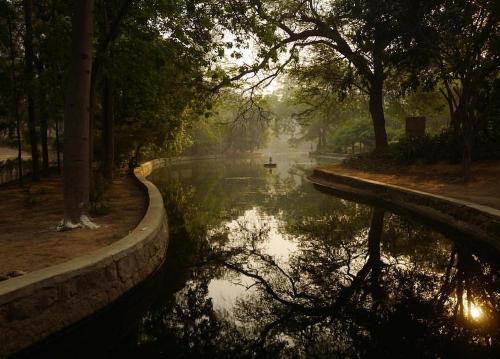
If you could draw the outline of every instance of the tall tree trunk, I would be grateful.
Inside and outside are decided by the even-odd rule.
[[[463,180],[466,181],[470,180],[472,161],[472,155],[475,131],[474,127],[474,119],[468,109],[470,101],[470,86],[463,82],[462,85],[462,91],[458,105],[455,112],[455,120],[460,129],[463,142],[462,163],[462,172]]]
[[[23,4],[25,19],[25,35],[24,39],[25,57],[25,70],[27,85],[28,118],[28,125],[31,149],[32,161],[32,177],[35,181],[39,180],[39,164],[38,141],[36,129],[35,107],[34,94],[34,64],[33,41],[32,18],[32,0],[23,0]]]
[[[388,146],[388,142],[385,124],[385,119],[383,105],[383,99],[384,69],[384,65],[382,59],[384,48],[381,39],[381,31],[379,25],[375,25],[375,36],[374,38],[372,55],[373,59],[373,74],[370,80],[369,97],[369,109],[373,123],[375,139],[375,150],[382,150]]]
[[[385,212],[382,208],[374,207],[373,209],[369,232],[368,237],[368,248],[369,260],[378,263],[381,261],[380,256],[380,246],[381,238],[383,231],[383,221]]]
[[[48,107],[48,99],[46,94],[40,94],[39,97],[40,135],[41,139],[42,151],[42,174],[47,175],[49,168],[49,161],[48,138],[48,118],[49,114]],[[37,67],[38,72],[38,76],[41,77],[43,73],[44,69],[43,63],[39,61]]]
[[[17,158],[18,166],[18,180],[20,184],[22,184],[23,178],[22,155],[22,149],[21,126],[21,121],[19,109],[19,95],[16,72],[15,67],[15,62],[16,54],[13,36],[13,32],[11,19],[10,16],[7,19],[7,24],[9,36],[10,56],[11,73],[11,77],[13,96],[13,109],[16,126],[16,133],[18,154]]]
[[[92,195],[95,189],[95,178],[93,169],[94,155],[94,124],[95,120],[96,98],[96,85],[95,80],[92,73],[91,75],[89,95],[89,115],[88,138],[88,142],[89,160],[88,164],[89,168],[88,174],[89,178],[89,190]]]
[[[41,136],[42,154],[42,172],[47,175],[49,168],[49,162],[48,139],[48,112],[46,108],[46,103],[41,106],[40,117],[40,132]]]
[[[385,125],[385,119],[383,105],[383,80],[382,76],[376,73],[370,87],[369,100],[369,109],[372,120],[374,130],[375,140],[375,150],[382,150],[388,146],[388,140]]]
[[[462,159],[462,174],[464,182],[469,181],[471,176],[472,158],[473,145],[474,139],[474,132],[472,120],[467,114],[463,113],[458,115],[460,119],[461,117],[462,127],[461,125],[462,131],[463,146]]]
[[[450,118],[449,127],[455,134],[458,133],[459,122],[457,121],[456,114],[456,106],[454,98],[453,92],[448,82],[444,81],[445,89],[445,91],[441,89],[441,93],[447,102],[449,113]]]
[[[91,109],[89,135],[91,147],[90,146],[91,165],[92,163],[93,155],[94,121],[96,98],[96,89],[98,79],[105,55],[109,47],[116,38],[119,33],[119,28],[134,2],[133,0],[125,0],[121,2],[121,6],[117,9],[113,6],[112,2],[106,2],[104,9],[104,27],[101,32],[103,36],[98,43],[96,54],[93,65],[91,78],[90,105]],[[106,169],[104,175],[108,180],[112,180],[112,168],[114,159],[113,126],[113,116],[104,120],[103,127],[103,141],[106,141],[104,131],[108,131],[107,140],[103,149],[105,157],[107,154],[109,157],[104,160],[108,163],[104,166]],[[94,181],[92,169],[89,174],[91,177],[91,191],[93,191]],[[112,125],[106,129],[104,127],[109,125]],[[111,108],[111,113],[114,111]]]
[[[371,267],[370,288],[375,301],[378,302],[383,298],[383,292],[380,283],[380,279],[382,266],[380,246],[381,242],[381,238],[383,231],[383,224],[385,211],[380,208],[376,207],[373,209],[368,239],[368,246],[369,262],[371,263]]]
[[[23,181],[23,175],[22,154],[22,145],[21,128],[21,124],[19,110],[19,103],[18,98],[16,98],[15,111],[16,128],[17,144],[18,154],[17,158],[18,162],[18,180],[21,185]]]
[[[61,174],[61,162],[60,155],[61,151],[60,144],[60,139],[59,120],[59,115],[57,115],[55,121],[55,126],[56,146],[56,150],[57,166],[58,174]]]
[[[113,81],[107,77],[104,80],[103,116],[102,133],[103,162],[102,166],[103,176],[107,181],[111,182],[113,178],[114,148],[114,112],[113,89]]]
[[[89,168],[90,157],[89,140],[89,121],[90,89],[92,62],[93,0],[81,0],[75,2],[72,22],[73,34],[68,86],[64,120],[64,206],[64,218],[63,227],[69,228],[82,223],[86,225],[85,221],[89,204]]]

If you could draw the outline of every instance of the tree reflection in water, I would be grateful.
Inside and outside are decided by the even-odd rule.
[[[241,200],[242,185],[221,187],[221,176],[204,176],[204,187],[187,187],[181,181],[163,186],[168,207],[179,207],[183,218],[173,226],[186,229],[184,235],[198,244],[189,254],[190,277],[172,301],[156,306],[145,314],[140,327],[137,349],[152,356],[166,353],[175,357],[313,357],[498,357],[500,332],[499,324],[500,283],[498,262],[486,258],[463,242],[452,242],[436,232],[378,208],[372,208],[338,199],[319,203],[309,185],[304,183],[290,187],[290,177],[273,179],[272,185],[251,180],[243,187],[252,189],[252,200],[260,205],[252,207],[264,221],[248,221],[249,203]],[[215,305],[209,289],[214,280],[222,280],[240,288],[236,301],[220,306]],[[273,239],[273,224],[293,245],[293,251],[285,256],[268,253],[268,245]],[[316,209],[311,212],[310,201],[316,202]]]

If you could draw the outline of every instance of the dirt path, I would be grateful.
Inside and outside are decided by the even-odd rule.
[[[13,271],[21,271],[28,272],[64,262],[72,258],[85,254],[109,244],[123,237],[139,223],[145,212],[147,204],[147,200],[145,195],[133,178],[126,176],[122,176],[116,179],[106,196],[109,204],[109,212],[101,216],[94,215],[93,220],[101,227],[96,230],[81,229],[65,232],[57,232],[55,228],[62,218],[63,211],[62,194],[62,183],[59,177],[54,176],[42,180],[39,184],[30,183],[21,188],[16,184],[0,186],[0,276]]]
[[[471,181],[465,184],[460,181],[460,165],[441,164],[425,165],[416,165],[394,169],[385,169],[380,172],[370,172],[349,168],[342,164],[337,164],[322,166],[320,167],[335,173],[353,176],[391,184],[468,201],[500,209],[500,161],[493,161],[491,162],[480,162],[473,165]]]

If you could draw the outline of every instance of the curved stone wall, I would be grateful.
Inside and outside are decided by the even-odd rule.
[[[0,283],[0,357],[5,357],[19,350],[27,347],[68,326],[94,313],[112,302],[156,271],[164,261],[168,242],[168,231],[166,215],[162,197],[158,189],[145,178],[156,168],[164,164],[164,160],[153,160],[142,165],[134,170],[136,177],[146,189],[149,197],[149,204],[145,215],[139,224],[130,234],[114,243],[87,255],[78,257],[67,262],[36,271]]]
[[[480,241],[488,246],[500,251],[500,210],[485,206],[460,200],[410,189],[402,187],[364,179],[352,176],[342,175],[318,168],[314,170],[313,175],[307,178],[320,190],[333,192],[340,195],[351,196],[398,211],[412,214],[442,227],[447,231],[465,239],[472,238]]]

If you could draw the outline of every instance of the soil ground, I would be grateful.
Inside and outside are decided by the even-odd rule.
[[[361,170],[351,168],[344,164],[334,164],[319,167],[338,174],[349,175],[418,190],[425,192],[451,197],[500,209],[500,161],[489,161],[487,162],[478,162],[473,164],[470,181],[463,183],[460,172],[462,166],[447,164],[417,165],[393,168],[385,168],[377,172],[373,171]]]
[[[140,221],[144,215],[147,205],[147,197],[133,177],[119,174],[104,197],[105,209],[101,215],[92,214],[93,221],[101,227],[95,230],[85,229],[79,229],[63,232],[57,232],[56,227],[63,217],[63,206],[62,183],[61,178],[55,174],[36,183],[30,181],[22,187],[14,183],[0,186],[0,276],[4,276],[13,271],[29,272],[60,263],[103,247],[127,235]]]

